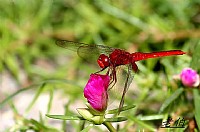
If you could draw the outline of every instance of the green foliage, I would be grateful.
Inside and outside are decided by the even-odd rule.
[[[176,101],[176,100],[182,93],[184,91],[183,88],[180,88],[175,91],[174,92],[168,99],[167,97],[167,99],[162,105],[160,109],[159,113],[162,113],[168,106]]]
[[[200,114],[198,110],[200,109],[200,103],[199,105],[200,97],[200,91],[196,89],[193,90],[194,100],[194,104],[195,108],[194,112],[195,118],[197,122],[198,127],[200,130]],[[197,70],[200,71],[200,66],[199,68],[200,62],[200,58],[199,60],[200,54],[199,52],[200,48],[200,42],[198,42],[195,47],[194,53],[193,56],[191,63],[191,66],[192,68]]]
[[[187,52],[187,55],[158,59],[154,59],[138,62],[139,72],[134,75],[133,82],[129,89],[125,98],[125,103],[128,110],[134,103],[136,107],[128,111],[128,116],[125,111],[121,113],[129,119],[125,123],[124,127],[119,129],[126,132],[131,127],[135,130],[143,130],[153,131],[159,128],[164,120],[164,117],[173,116],[184,117],[196,121],[195,131],[200,130],[200,115],[199,111],[200,107],[199,103],[200,99],[199,89],[191,90],[183,87],[180,82],[173,79],[173,76],[180,73],[182,69],[189,66],[200,72],[200,45],[199,12],[200,2],[196,0],[191,1],[187,0],[152,0],[148,1],[144,0],[126,0],[122,1],[118,0],[114,1],[110,0],[85,0],[81,1],[73,0],[13,0],[0,1],[0,73],[2,85],[0,87],[0,110],[4,113],[8,110],[13,113],[15,124],[4,129],[8,131],[24,131],[28,130],[41,131],[64,131],[70,127],[78,131],[81,125],[71,119],[70,124],[64,120],[61,123],[63,128],[56,128],[50,123],[51,119],[46,118],[42,112],[38,121],[35,116],[33,120],[27,116],[44,94],[48,95],[48,102],[44,106],[48,115],[53,114],[51,110],[57,106],[53,105],[54,100],[57,93],[61,93],[63,98],[67,101],[63,114],[67,117],[73,117],[76,102],[82,103],[86,101],[83,97],[83,89],[88,79],[90,74],[99,70],[95,61],[89,63],[79,58],[76,53],[56,46],[55,39],[62,39],[93,44],[103,44],[112,47],[126,49],[131,52],[139,51],[143,52],[147,52],[163,50],[180,49]],[[22,94],[31,91],[33,96],[25,108],[19,108],[16,102]],[[88,131],[95,126],[89,124],[83,131]],[[16,89],[10,88],[10,83],[15,85]],[[97,130],[102,131],[100,127],[95,127]],[[6,82],[7,78],[12,82]],[[119,99],[122,93],[119,93]],[[162,114],[159,114],[159,109]],[[8,84],[3,83],[4,81]]]

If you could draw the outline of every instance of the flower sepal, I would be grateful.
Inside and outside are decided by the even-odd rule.
[[[98,111],[93,108],[89,103],[86,103],[86,105],[89,109],[89,110],[94,116],[98,116],[105,115],[105,111]]]
[[[78,108],[76,109],[81,116],[85,119],[89,121],[93,121],[91,119],[95,116],[90,112],[91,111],[87,108]]]
[[[92,122],[96,125],[98,125],[102,124],[105,120],[105,112],[101,112],[97,111],[94,109],[88,104],[87,103],[88,108],[78,108],[77,110],[80,115],[86,120]]]
[[[105,120],[104,116],[100,115],[101,116],[95,116],[92,118],[91,119],[95,125],[101,125],[104,121]]]

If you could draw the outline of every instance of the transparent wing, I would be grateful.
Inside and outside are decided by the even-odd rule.
[[[100,54],[109,54],[115,49],[107,46],[102,45],[88,44],[77,42],[65,40],[56,40],[56,45],[58,45],[60,47],[68,49],[73,51],[77,51],[77,53],[81,58],[86,59],[93,58],[97,59],[98,58]]]
[[[128,92],[128,88],[129,88],[131,83],[132,83],[134,76],[132,70],[132,66],[130,63],[128,66],[127,76],[124,87],[122,95],[121,100],[119,105],[118,114],[119,115],[124,104],[125,97],[127,90]]]

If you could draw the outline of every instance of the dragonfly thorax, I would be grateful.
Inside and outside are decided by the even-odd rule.
[[[130,53],[123,50],[117,49],[115,49],[109,56],[111,65],[114,67],[116,67],[122,65],[130,64],[132,59],[132,57]]]
[[[101,54],[98,59],[97,61],[99,66],[103,69],[104,69],[110,66],[110,61],[109,57],[104,54]]]

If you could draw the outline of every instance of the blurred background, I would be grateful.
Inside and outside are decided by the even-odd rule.
[[[85,61],[80,58],[77,53],[57,46],[54,42],[58,39],[68,40],[90,44],[100,44],[133,52],[139,51],[144,52],[178,49],[185,51],[188,55],[156,59],[151,59],[137,63],[139,68],[139,73],[135,74],[134,80],[130,87],[125,101],[126,105],[135,104],[136,108],[128,113],[136,117],[143,117],[151,115],[155,116],[149,121],[141,121],[150,127],[146,127],[135,121],[123,122],[122,130],[127,131],[143,129],[146,130],[158,129],[162,122],[163,115],[158,115],[159,110],[163,102],[179,87],[179,83],[173,80],[173,76],[179,74],[183,68],[188,67],[190,63],[192,54],[196,44],[200,43],[200,0],[107,0],[28,0],[0,0],[0,57],[1,61],[0,68],[0,110],[1,114],[0,123],[0,131],[9,131],[26,130],[37,127],[36,123],[45,125],[56,131],[77,131],[78,122],[72,121],[65,121],[53,120],[45,117],[46,113],[57,114],[66,114],[68,115],[77,114],[76,108],[85,107],[86,100],[83,96],[83,89],[89,78],[89,75],[99,70],[96,61],[90,62]],[[187,96],[188,100],[182,100],[172,105],[171,109],[166,112],[170,115],[182,116],[188,113],[186,117],[192,119],[194,114],[190,113],[193,109],[191,102],[192,98],[190,91]],[[105,128],[95,127],[95,131],[105,131]],[[173,107],[178,104],[179,107]],[[116,99],[120,100],[120,96]]]

